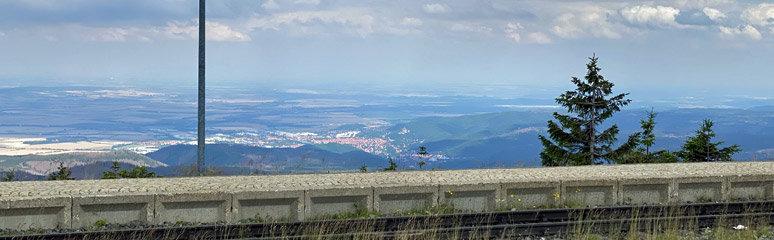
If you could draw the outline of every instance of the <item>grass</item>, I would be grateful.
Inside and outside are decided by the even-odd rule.
[[[645,240],[671,240],[684,239],[705,240],[716,239],[720,240],[729,239],[771,239],[774,233],[768,218],[745,217],[744,219],[737,219],[719,218],[708,226],[702,226],[699,221],[692,217],[697,215],[688,211],[687,216],[681,216],[688,210],[684,208],[672,207],[665,211],[657,212],[647,212],[636,209],[631,215],[613,219],[614,223],[607,226],[597,226],[585,220],[595,220],[606,216],[596,216],[592,213],[585,214],[581,212],[573,218],[576,223],[566,235],[562,236],[562,239],[608,239]],[[753,213],[756,209],[748,209],[748,213]],[[744,226],[743,229],[733,229],[738,226]],[[614,220],[620,220],[617,224]],[[663,219],[653,219],[659,217]]]
[[[388,215],[392,216],[422,216],[433,215],[450,214],[463,213],[464,211],[457,209],[455,209],[453,203],[442,203],[437,206],[433,205],[420,209],[413,209],[405,211],[397,211]]]
[[[315,217],[310,219],[311,221],[322,220],[336,220],[346,219],[369,218],[376,218],[382,215],[378,212],[370,210],[368,208],[360,206],[359,204],[355,203],[354,206],[355,211],[346,212],[335,214],[323,215]]]

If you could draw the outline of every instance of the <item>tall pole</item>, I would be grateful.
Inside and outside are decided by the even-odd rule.
[[[197,169],[200,175],[204,175],[205,165],[205,21],[205,0],[199,0],[199,47],[198,54],[199,52],[198,61],[198,134],[197,157]]]

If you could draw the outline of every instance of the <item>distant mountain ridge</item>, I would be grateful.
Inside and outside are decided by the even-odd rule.
[[[141,154],[125,150],[119,150],[108,152],[78,152],[48,155],[33,155],[11,156],[0,156],[0,171],[8,171],[13,170],[26,172],[32,175],[43,176],[48,174],[56,170],[58,166],[57,161],[64,162],[66,166],[73,168],[80,166],[99,165],[109,164],[116,161],[129,165],[136,166],[161,167],[166,166],[165,164],[154,160]]]
[[[280,172],[303,172],[327,170],[355,170],[362,165],[366,165],[370,167],[385,165],[385,158],[361,151],[352,151],[341,153],[337,153],[321,149],[315,146],[307,145],[296,148],[267,148],[241,145],[219,144],[206,145],[205,158],[207,166],[221,166],[254,168],[262,170],[271,169]],[[175,145],[160,149],[154,152],[146,154],[150,158],[169,165],[188,165],[196,163],[196,145]]]
[[[546,135],[546,121],[553,120],[552,111],[539,111],[517,111],[422,119],[396,124],[388,129],[388,136],[409,145],[408,149],[413,150],[424,145],[430,153],[441,154],[451,157],[445,165],[450,168],[464,168],[504,166],[540,166],[539,154],[542,148],[537,137],[540,134]],[[739,160],[762,160],[774,158],[769,150],[774,149],[774,106],[763,106],[748,109],[694,108],[671,109],[657,112],[655,131],[657,135],[655,149],[679,150],[687,137],[694,135],[702,119],[712,119],[716,124],[714,128],[717,134],[716,141],[724,141],[728,144],[739,144],[744,151],[734,156]],[[629,134],[640,131],[640,120],[645,118],[646,109],[631,109],[617,113],[603,125],[617,124],[621,130],[617,139],[625,139]],[[557,112],[565,111],[557,108]]]

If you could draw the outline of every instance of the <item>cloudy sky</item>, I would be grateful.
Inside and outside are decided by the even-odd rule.
[[[606,1],[536,0],[528,1],[506,0],[211,0],[207,4],[208,78],[212,84],[261,86],[277,84],[335,86],[422,86],[431,88],[467,84],[524,86],[528,89],[567,88],[570,77],[584,75],[586,59],[594,53],[599,56],[604,75],[626,90],[649,89],[677,92],[688,89],[707,91],[733,91],[759,97],[770,97],[774,78],[774,2],[732,0]],[[0,3],[0,85],[85,83],[94,84],[196,84],[196,65],[198,0],[13,0]]]

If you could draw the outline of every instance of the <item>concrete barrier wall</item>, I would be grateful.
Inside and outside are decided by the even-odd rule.
[[[669,204],[691,202],[734,200],[762,200],[774,198],[774,175],[747,175],[665,178],[652,177],[585,180],[562,180],[554,179],[504,182],[466,183],[453,183],[422,186],[408,184],[404,185],[317,188],[289,190],[261,190],[160,193],[115,193],[99,195],[66,195],[39,197],[0,197],[0,229],[76,228],[93,226],[99,220],[109,223],[122,223],[137,222],[147,224],[186,222],[243,222],[292,221],[316,219],[359,211],[363,213],[377,212],[382,215],[400,215],[409,211],[418,212],[443,205],[464,212],[472,212],[569,206],[573,207],[624,204]]]

